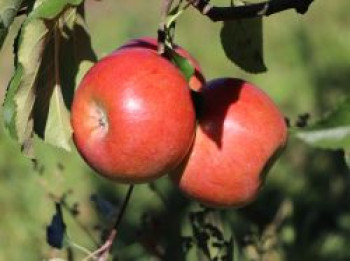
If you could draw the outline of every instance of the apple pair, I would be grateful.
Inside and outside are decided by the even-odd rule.
[[[129,183],[139,183],[151,181],[167,173],[184,193],[204,204],[216,207],[242,206],[255,198],[261,186],[265,174],[286,144],[287,130],[283,116],[269,97],[255,86],[242,80],[231,78],[218,79],[205,83],[199,65],[191,55],[180,47],[175,47],[175,51],[189,60],[196,70],[188,83],[178,68],[166,59],[157,54],[157,41],[151,37],[132,40],[94,65],[85,76],[77,90],[72,104],[71,117],[74,141],[78,150],[87,163],[101,175],[118,182]],[[191,93],[195,91],[198,104],[195,109]]]

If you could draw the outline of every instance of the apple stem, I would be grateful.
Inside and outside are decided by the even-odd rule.
[[[134,187],[134,185],[132,184],[130,184],[127,193],[123,202],[123,204],[120,211],[115,223],[113,229],[117,231],[120,224],[124,215],[126,208],[130,200]]]
[[[161,11],[161,21],[159,25],[158,34],[158,53],[163,56],[165,53],[165,49],[166,31],[166,19],[173,3],[173,0],[162,0]]]
[[[263,16],[268,16],[272,14],[276,13],[290,9],[295,9],[297,13],[301,14],[305,14],[307,12],[310,5],[314,0],[273,0],[262,2],[237,6],[223,7],[218,7],[210,5],[208,0],[186,0],[189,2],[203,15],[207,16],[211,20],[214,22],[221,21],[235,20],[239,19],[260,17]]]

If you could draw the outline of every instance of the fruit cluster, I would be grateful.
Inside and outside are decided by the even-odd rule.
[[[266,173],[287,143],[287,128],[283,116],[270,98],[263,92],[252,84],[242,80],[233,78],[222,78],[206,82],[197,61],[181,47],[175,47],[174,51],[187,59],[196,70],[188,82],[177,67],[157,53],[157,40],[149,37],[132,40],[95,64],[86,74],[76,92],[71,111],[71,120],[73,128],[73,138],[78,150],[87,163],[101,175],[114,181],[126,183],[139,183],[151,181],[167,173],[178,187],[188,196],[206,205],[216,207],[226,207],[241,206],[250,202],[255,198],[262,184]]]

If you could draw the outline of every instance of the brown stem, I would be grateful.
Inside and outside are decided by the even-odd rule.
[[[198,10],[214,22],[219,21],[236,20],[238,19],[251,18],[263,16],[268,16],[272,14],[284,11],[290,9],[295,9],[297,13],[302,14],[306,13],[310,5],[314,0],[272,0],[264,2],[240,6],[222,7],[216,7],[209,4],[207,0],[186,0],[189,2]]]
[[[133,191],[134,185],[130,185],[129,187],[121,208],[117,218],[113,227],[107,239],[103,245],[98,249],[90,255],[83,260],[88,260],[94,257],[98,256],[98,261],[106,261],[107,259],[113,244],[116,238],[119,226],[121,222]]]
[[[124,215],[126,208],[128,204],[134,188],[134,185],[129,185],[129,187],[126,195],[122,206],[120,211],[113,228],[117,231]]]

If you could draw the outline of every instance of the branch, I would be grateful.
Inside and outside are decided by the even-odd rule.
[[[118,216],[114,225],[113,229],[117,231],[124,215],[125,211],[130,199],[131,195],[133,191],[134,185],[129,185],[129,187],[126,195],[122,206]]]
[[[16,17],[18,17],[22,15],[24,15],[28,12],[27,11],[26,9],[22,9],[18,11],[16,15]]]
[[[117,218],[115,223],[107,239],[103,245],[98,249],[85,258],[84,259],[83,261],[87,261],[89,260],[97,257],[97,261],[106,261],[114,241],[117,235],[118,229],[124,215],[125,211],[130,199],[131,195],[133,191],[134,185],[130,185],[128,190]]]
[[[199,11],[210,19],[215,22],[218,21],[236,20],[238,19],[251,18],[263,16],[268,16],[272,14],[284,11],[290,9],[295,9],[297,13],[302,14],[306,13],[310,5],[314,0],[272,0],[264,2],[240,6],[224,7],[216,7],[209,4],[207,0],[186,0],[189,2]]]

